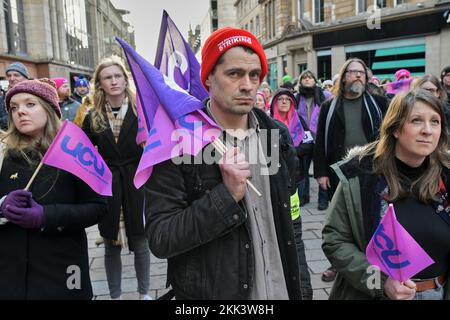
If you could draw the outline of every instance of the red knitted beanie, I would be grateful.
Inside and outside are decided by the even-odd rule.
[[[19,83],[9,90],[6,95],[6,108],[9,113],[10,106],[10,101],[12,97],[16,94],[21,93],[28,93],[36,96],[40,98],[49,103],[56,113],[59,118],[61,118],[61,111],[59,105],[59,101],[56,89],[56,85],[52,80],[45,78],[41,79],[35,80],[27,80]]]
[[[251,33],[245,30],[228,27],[224,27],[216,31],[209,36],[204,45],[202,51],[201,80],[206,89],[209,90],[209,89],[205,82],[207,78],[213,69],[218,59],[228,50],[236,46],[245,46],[250,48],[258,55],[261,62],[262,72],[260,78],[261,83],[268,72],[268,65],[264,50],[257,38]]]

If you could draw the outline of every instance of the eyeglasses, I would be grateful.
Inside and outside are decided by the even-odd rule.
[[[346,72],[352,75],[360,75],[362,76],[366,74],[366,72],[365,71],[357,70],[347,70]]]
[[[289,102],[291,101],[290,98],[284,97],[281,97],[277,98],[277,101],[282,102]]]

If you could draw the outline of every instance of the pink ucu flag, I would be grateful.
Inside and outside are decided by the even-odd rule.
[[[366,249],[366,255],[368,260],[371,264],[379,267],[385,274],[394,279],[400,281],[406,281],[435,262],[431,258],[397,220],[393,204],[389,204],[385,214]]]
[[[43,158],[42,162],[47,165],[55,167],[69,172],[81,179],[93,189],[96,193],[107,196],[112,196],[112,173],[85,133],[76,125],[66,119]]]

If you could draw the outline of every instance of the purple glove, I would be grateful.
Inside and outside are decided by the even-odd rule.
[[[5,212],[6,206],[12,205],[13,206],[22,208],[29,207],[30,201],[32,197],[32,193],[28,191],[22,190],[16,190],[11,192],[6,196],[6,197],[2,203],[0,209],[3,212]]]
[[[38,204],[35,200],[31,198],[31,207],[27,208],[23,208],[11,205],[6,206],[3,212],[5,218],[6,218],[11,222],[20,226],[24,228],[30,229],[34,229],[42,227],[44,223],[44,211],[42,206]]]

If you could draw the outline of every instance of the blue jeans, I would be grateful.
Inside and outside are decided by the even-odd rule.
[[[104,239],[105,249],[105,269],[111,298],[116,299],[121,296],[122,292],[121,289],[122,267],[121,254],[122,246],[118,246],[114,245],[112,240],[108,239]],[[148,294],[149,286],[150,262],[150,252],[147,240],[145,236],[138,236],[134,237],[131,237],[134,245],[134,266],[136,274],[138,286],[138,292],[142,295]]]
[[[305,177],[300,183],[298,188],[298,192],[300,203],[306,198],[310,198],[310,190],[309,171],[313,158],[312,154],[310,155],[306,155],[300,158],[300,161],[303,161],[303,166],[304,170],[303,175]],[[318,204],[328,204],[328,197],[327,190],[323,189],[319,185],[318,196]]]
[[[414,299],[415,300],[443,300],[444,298],[444,287],[435,278],[435,282],[438,288],[426,290],[421,292],[416,292]]]

